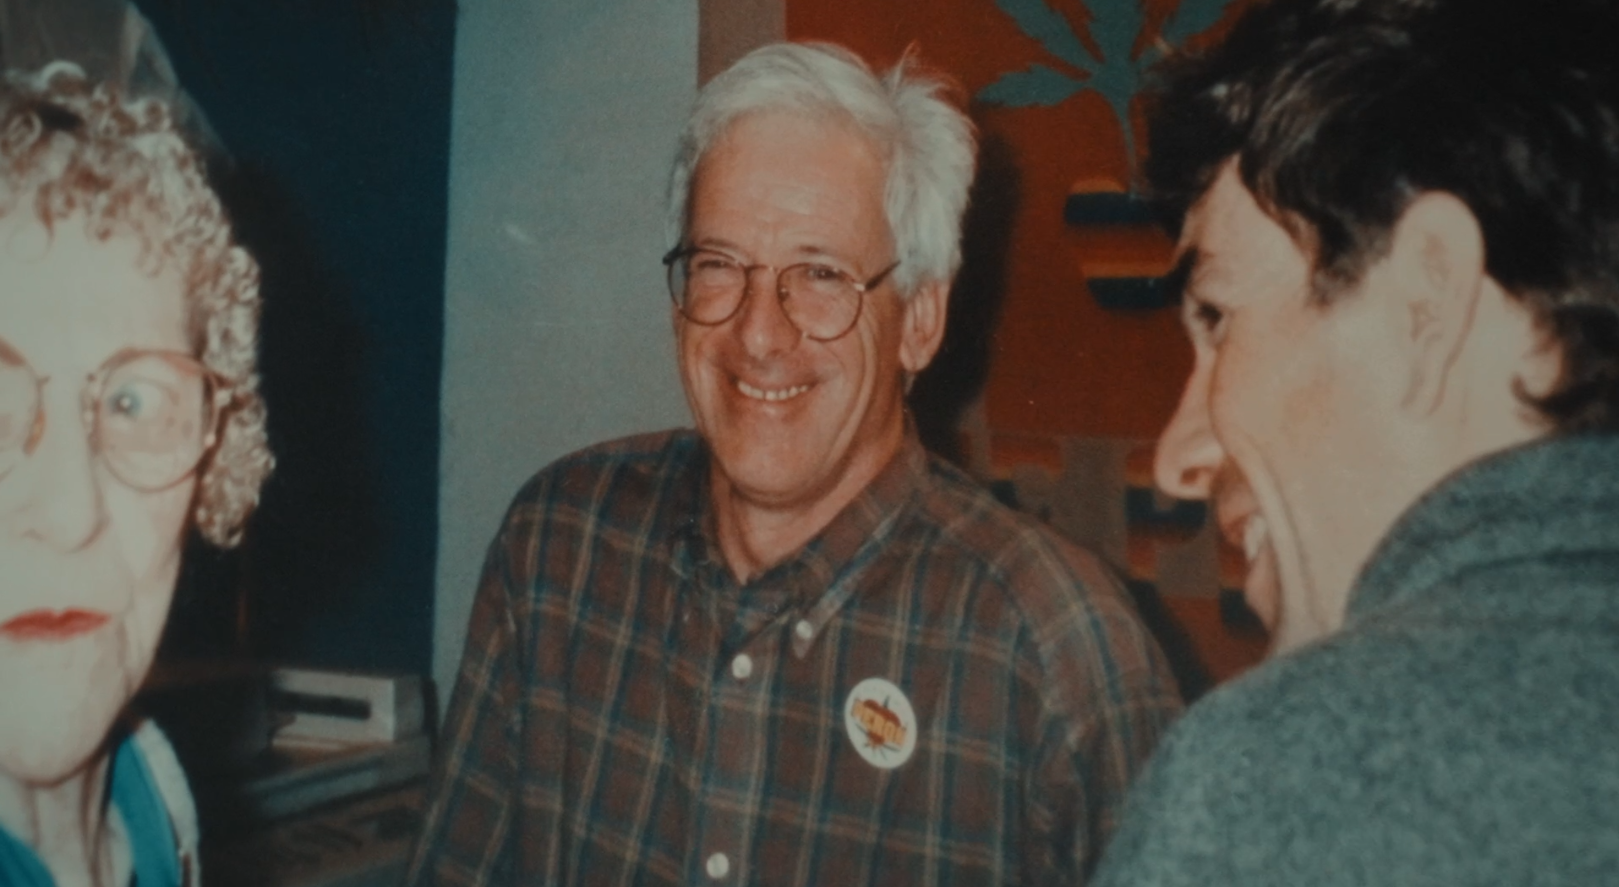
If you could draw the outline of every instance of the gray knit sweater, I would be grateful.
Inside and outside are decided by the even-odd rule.
[[[1403,516],[1369,561],[1351,594],[1345,627],[1332,637],[1267,663],[1195,705],[1164,741],[1135,790],[1096,880],[1101,885],[1619,885],[1619,437],[1594,435],[1545,441],[1488,458],[1439,485]]]

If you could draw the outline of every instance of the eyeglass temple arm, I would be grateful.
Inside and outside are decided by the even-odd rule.
[[[897,260],[869,280],[862,284],[858,284],[859,290],[862,294],[880,285],[891,273],[897,269],[901,262]]]

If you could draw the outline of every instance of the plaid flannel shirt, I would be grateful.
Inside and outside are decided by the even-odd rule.
[[[669,432],[601,445],[570,456],[541,472],[519,492],[488,555],[408,883],[415,885],[1041,884],[1082,882],[1102,849],[1127,786],[1180,706],[1173,678],[1116,580],[1093,556],[1004,507],[957,470],[926,455],[912,433],[898,457],[802,551],[739,588],[712,535],[705,445],[691,432]]]

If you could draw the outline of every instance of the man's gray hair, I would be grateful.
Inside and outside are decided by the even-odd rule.
[[[909,53],[880,78],[861,59],[842,47],[823,43],[776,43],[756,49],[702,88],[684,131],[671,175],[666,228],[672,246],[684,241],[693,174],[702,157],[731,123],[748,114],[773,111],[834,117],[851,123],[872,142],[886,162],[885,210],[900,262],[893,276],[896,291],[906,298],[927,282],[950,283],[961,263],[961,227],[975,164],[975,141],[972,123],[945,96],[954,89],[947,79],[920,69]]]

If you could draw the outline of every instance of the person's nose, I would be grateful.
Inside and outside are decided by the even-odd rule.
[[[12,499],[2,491],[4,486],[14,485],[20,495],[11,505],[12,514],[6,522],[16,527],[18,532],[63,552],[78,550],[91,542],[101,532],[107,518],[97,457],[89,432],[73,405],[61,407],[45,417],[43,431],[32,450],[0,483],[0,502]]]
[[[755,356],[764,356],[789,350],[802,338],[801,332],[793,325],[786,312],[786,307],[778,291],[780,284],[779,272],[768,266],[757,266],[749,271],[746,279],[742,305],[739,309],[735,330],[748,352]]]
[[[1225,457],[1222,447],[1213,432],[1209,411],[1210,371],[1199,365],[1192,372],[1175,412],[1159,438],[1155,455],[1155,481],[1162,491],[1179,499],[1198,500],[1209,498],[1215,476]]]

